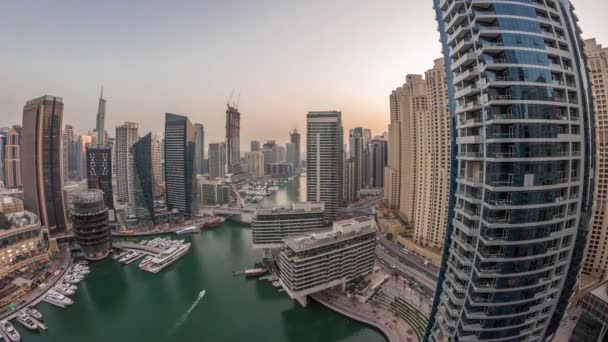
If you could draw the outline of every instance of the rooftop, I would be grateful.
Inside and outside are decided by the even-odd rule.
[[[591,294],[600,299],[606,303],[608,303],[608,281],[605,281],[599,285],[591,291],[590,292]]]
[[[291,205],[275,207],[271,208],[260,208],[256,209],[255,214],[257,215],[259,214],[264,215],[282,213],[286,214],[293,213],[316,212],[324,212],[325,208],[323,202],[292,202]]]
[[[306,250],[332,244],[353,238],[362,235],[377,231],[377,228],[375,220],[368,217],[361,216],[351,219],[335,222],[334,221],[333,228],[316,232],[303,235],[291,236],[283,239],[284,243],[291,249],[296,252],[300,252]]]

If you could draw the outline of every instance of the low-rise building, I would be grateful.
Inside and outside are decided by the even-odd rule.
[[[17,212],[20,212],[24,210],[23,203],[24,202],[20,199],[13,197],[5,196],[7,197],[0,197],[0,214],[4,213],[5,214]]]
[[[283,239],[292,235],[300,235],[325,228],[325,212],[323,202],[297,202],[287,206],[277,207],[269,209],[256,209],[253,216],[252,225],[253,248],[275,248],[284,247]]]
[[[608,341],[608,281],[604,281],[586,294],[582,301],[581,308],[582,310],[578,318],[577,322],[570,339],[571,342],[603,342]]]
[[[333,228],[298,236],[290,236],[283,240],[286,246],[282,249],[279,257],[280,277],[280,283],[291,298],[295,299],[305,307],[307,303],[307,296],[326,289],[345,284],[357,277],[368,274],[373,271],[377,226],[375,220],[368,217],[357,217],[352,219],[334,222]]]
[[[48,246],[45,242],[41,225],[38,216],[28,211],[23,211],[6,214],[7,219],[11,224],[11,228],[0,231],[0,280],[8,274],[16,270],[24,268],[36,263],[45,263],[49,261]]]

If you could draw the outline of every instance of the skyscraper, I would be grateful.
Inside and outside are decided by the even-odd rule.
[[[102,86],[100,96],[98,104],[98,110],[96,120],[97,146],[103,146],[106,144],[105,137],[105,125],[106,105],[106,101],[103,97],[103,88]]]
[[[67,224],[63,187],[62,143],[61,139],[63,110],[63,103],[61,98],[46,95],[26,102],[23,111],[22,146],[22,177],[26,180],[23,184],[25,210],[38,214],[42,225],[48,229],[52,237],[66,232]]]
[[[22,187],[21,159],[21,150],[20,152],[21,145],[20,140],[21,130],[14,127],[8,132],[6,145],[4,147],[4,166],[6,183],[6,187],[11,188]]]
[[[384,171],[387,164],[388,142],[381,137],[375,137],[369,145],[368,152],[368,176],[369,180],[367,186],[373,188],[384,188]]]
[[[349,133],[349,147],[350,157],[354,163],[354,176],[352,180],[353,186],[353,192],[354,196],[353,200],[356,200],[359,196],[359,191],[364,187],[365,167],[365,158],[364,156],[367,149],[364,142],[363,127],[356,127],[358,128],[351,129]]]
[[[452,121],[454,125],[452,183],[448,225],[437,289],[426,336],[431,341],[497,340],[504,341],[540,341],[551,340],[562,318],[579,276],[591,211],[593,189],[594,145],[592,104],[580,32],[570,2],[565,0],[503,2],[499,1],[469,2],[434,0],[445,57]]]
[[[249,152],[245,154],[245,158],[246,164],[253,177],[263,177],[265,172],[264,164],[264,154],[260,150],[253,152]]]
[[[114,210],[114,203],[112,183],[112,151],[110,147],[105,146],[86,147],[87,182],[88,189],[99,189],[103,191],[103,195],[105,206],[110,210]]]
[[[297,169],[296,144],[292,143],[287,143],[285,147],[286,151],[286,161],[291,165],[294,170]]]
[[[160,140],[157,135],[152,135],[151,141],[152,155],[152,171],[153,189],[153,193],[155,197],[163,196],[163,188],[161,183],[163,182],[163,171],[161,166],[162,154],[162,144]]]
[[[196,189],[196,178],[194,161],[195,157],[195,136],[194,127],[187,117],[170,113],[166,113],[165,118],[165,180],[166,202],[169,209],[177,209],[183,216],[190,217],[196,214]]]
[[[79,135],[76,144],[74,151],[74,156],[76,160],[75,166],[77,168],[75,172],[77,179],[83,180],[87,178],[86,152],[87,148],[92,146],[92,135]]]
[[[117,200],[123,202],[128,202],[129,198],[129,194],[128,183],[130,170],[129,169],[129,152],[131,147],[138,139],[138,124],[133,122],[125,122],[125,123],[116,127],[116,143],[115,141],[116,163],[117,189]]]
[[[391,92],[389,99],[390,107],[390,115],[388,149],[388,156],[387,165],[385,172],[384,200],[388,208],[396,209],[400,208],[401,188],[402,161],[401,159],[402,139],[401,128],[401,112],[404,105],[405,92],[402,86]]]
[[[343,205],[343,130],[341,116],[341,112],[333,111],[326,112],[309,112],[307,116],[307,202],[324,202],[328,221],[333,222],[336,217],[337,209]]]
[[[271,164],[277,162],[276,142],[273,140],[269,140],[262,146],[262,150],[264,155],[264,163],[267,164]]]
[[[104,197],[101,190],[88,189],[77,192],[74,197],[74,208],[72,212],[72,219],[76,241],[80,246],[85,257],[90,260],[99,260],[108,256],[111,245],[111,235],[108,223],[109,214],[104,202]]]
[[[250,142],[250,151],[253,152],[260,150],[260,142],[256,140],[254,140]]]
[[[211,179],[225,176],[226,152],[226,144],[222,142],[218,143],[209,143],[209,174]]]
[[[154,209],[154,196],[153,157],[153,143],[152,134],[150,133],[140,139],[131,147],[130,156],[132,164],[130,170],[130,203],[133,210],[139,221],[155,222]]]
[[[295,170],[299,169],[300,168],[301,158],[300,154],[301,152],[301,136],[297,129],[294,129],[290,134],[290,142],[295,145],[294,146],[294,157],[292,161],[294,169]]]
[[[204,153],[205,155],[204,125],[196,123],[198,124],[194,124],[195,134],[195,168],[197,174],[201,174],[205,173],[203,166],[203,161],[205,158]]]
[[[226,146],[226,161],[227,165],[226,170],[228,173],[232,172],[232,166],[240,163],[240,117],[241,115],[237,108],[228,105],[226,112],[226,138],[225,142]]]
[[[605,100],[608,95],[608,60],[608,49],[597,43],[595,39],[585,40],[585,48],[587,56],[594,100],[595,128],[597,146],[596,151],[596,160],[602,161],[608,159],[608,106]],[[593,217],[586,257],[583,267],[583,272],[601,279],[608,271],[608,255],[606,251],[608,244],[608,204],[606,196],[608,192],[603,186],[595,186]],[[608,184],[608,167],[602,162],[596,164],[595,172],[596,178],[595,182],[599,184]]]

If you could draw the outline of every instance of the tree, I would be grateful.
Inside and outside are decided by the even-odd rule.
[[[9,229],[11,226],[10,222],[6,217],[4,214],[0,214],[0,229]]]
[[[390,232],[386,234],[386,237],[388,240],[392,240],[393,238],[393,233]]]

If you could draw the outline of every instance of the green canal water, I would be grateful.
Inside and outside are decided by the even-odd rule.
[[[262,255],[251,247],[251,234],[249,226],[228,222],[212,230],[188,237],[193,244],[189,254],[168,269],[155,275],[140,271],[135,263],[124,267],[111,259],[91,265],[91,272],[79,286],[77,293],[73,296],[74,304],[66,310],[43,303],[37,307],[44,315],[49,331],[38,333],[27,332],[15,322],[24,342],[52,341],[63,342],[124,342],[245,341],[262,341],[323,342],[328,341],[361,342],[384,342],[384,337],[373,329],[343,317],[313,302],[306,308],[302,308],[283,293],[279,293],[269,282],[232,276],[234,271],[251,267]],[[291,200],[303,199],[305,183],[301,177],[266,199],[261,205],[269,206],[286,203]],[[198,302],[197,298],[201,290],[206,290],[205,296]]]

